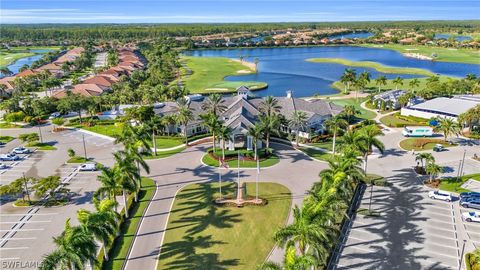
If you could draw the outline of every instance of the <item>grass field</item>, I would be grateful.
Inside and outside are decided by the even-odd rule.
[[[156,145],[157,149],[164,149],[174,147],[185,143],[185,139],[181,137],[173,137],[163,136],[161,137],[157,137],[156,140]]]
[[[176,149],[167,151],[157,151],[157,155],[155,156],[153,152],[152,153],[151,155],[144,155],[144,158],[148,160],[149,159],[158,159],[168,157],[181,152],[187,148],[185,147],[181,147]]]
[[[409,151],[413,150],[418,151],[431,150],[436,144],[440,144],[444,146],[445,148],[449,147],[456,146],[444,141],[443,139],[434,139],[414,138],[409,138],[407,139],[401,140],[399,144],[402,149]],[[415,145],[416,141],[420,141],[418,140],[428,140],[429,142],[425,144],[424,144],[423,148]]]
[[[396,113],[388,115],[387,115],[380,118],[380,122],[389,127],[396,127],[415,126],[428,126],[429,122],[429,119],[423,119],[414,117],[400,116],[400,113]]]
[[[479,64],[480,51],[472,49],[464,49],[448,48],[428,46],[418,45],[412,45],[390,44],[377,45],[373,44],[361,44],[360,46],[372,48],[379,48],[395,50],[401,53],[418,53],[428,57],[431,57],[434,52],[437,56],[434,61],[455,62],[468,63],[475,64]]]
[[[244,85],[248,87],[252,90],[262,89],[267,87],[267,84],[263,82],[254,82],[250,81],[236,82],[223,81],[225,77],[231,75],[249,74],[254,72],[250,68],[236,61],[227,58],[215,57],[182,57],[182,61],[186,63],[188,69],[191,69],[193,73],[190,75],[184,75],[182,78],[187,89],[189,89],[191,93],[213,93],[217,92],[221,93],[234,92],[238,86]],[[239,71],[243,72],[245,73],[239,73]]]
[[[86,157],[77,156],[75,156],[67,160],[67,163],[84,163],[88,161],[89,160],[84,158]]]
[[[322,151],[306,147],[300,147],[299,150],[300,150],[312,158],[323,161],[326,161],[332,157],[333,157],[333,154],[332,154]]]
[[[120,134],[121,132],[122,127],[117,125],[112,125],[95,125],[90,127],[82,126],[80,127],[83,129],[100,134],[108,136],[113,137]]]
[[[122,224],[120,234],[115,241],[110,253],[110,259],[104,263],[103,269],[107,269],[120,270],[127,255],[129,248],[132,244],[133,239],[141,220],[142,215],[153,196],[155,191],[155,184],[152,179],[142,178],[142,188],[139,194],[139,199],[137,204],[133,206],[130,212],[130,218],[128,219]]]
[[[263,263],[274,244],[273,236],[276,230],[285,224],[289,212],[291,201],[290,191],[284,186],[273,183],[259,183],[259,196],[268,200],[268,204],[264,206],[246,206],[242,208],[232,207],[218,207],[211,202],[218,196],[218,183],[205,183],[203,184],[191,184],[183,188],[176,197],[170,215],[157,269],[194,269],[198,270],[223,269],[256,269],[259,264]],[[224,183],[222,187],[222,194],[233,195],[236,188],[233,183]],[[255,197],[255,183],[247,183],[246,188],[247,195]]]
[[[273,154],[266,159],[260,159],[260,167],[268,167],[272,166],[276,164],[280,161],[278,156],[277,156]],[[209,154],[208,153],[203,156],[202,160],[205,164],[209,166],[218,167],[219,165],[219,161],[215,159]],[[250,160],[243,160],[245,161],[240,161],[240,168],[254,168],[257,166],[256,161]],[[238,160],[235,156],[235,158],[226,162],[230,168],[237,168],[238,166]]]
[[[27,144],[24,146],[29,147],[34,147],[38,149],[36,150],[43,150],[48,151],[53,150],[57,150],[57,148],[47,143],[35,142],[31,142]]]
[[[365,119],[371,119],[375,118],[376,114],[374,112],[363,109],[360,105],[366,99],[362,98],[358,98],[358,99],[353,98],[350,98],[346,99],[331,99],[327,100],[330,101],[340,106],[353,105],[354,105],[357,110],[360,111],[360,115],[356,115],[360,118]]]
[[[306,61],[318,63],[332,63],[344,65],[344,66],[357,67],[371,68],[383,73],[396,74],[410,74],[427,76],[431,76],[435,75],[435,74],[427,70],[416,68],[409,68],[393,67],[384,65],[376,62],[368,61],[351,61],[346,59],[340,58],[311,58],[306,60]]]
[[[462,188],[461,189],[461,185],[465,182],[470,179],[474,179],[475,180],[480,181],[480,173],[476,174],[468,175],[462,176],[459,182],[457,178],[450,178],[442,180],[440,183],[439,189],[442,190],[459,193],[464,192],[469,192],[470,190]]]

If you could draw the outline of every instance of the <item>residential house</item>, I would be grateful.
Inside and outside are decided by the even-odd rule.
[[[392,110],[400,109],[401,105],[398,100],[398,98],[406,93],[406,91],[404,90],[390,90],[374,96],[373,101],[377,108],[377,109],[381,109],[383,104],[384,108],[387,109],[394,109]]]

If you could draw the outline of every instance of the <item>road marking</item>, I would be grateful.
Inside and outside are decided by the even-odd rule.
[[[0,247],[0,250],[14,250],[25,249],[29,249],[29,247],[9,247],[11,248]]]
[[[31,215],[33,216],[49,215],[59,214],[54,212],[53,212],[51,213],[37,213]],[[23,214],[0,214],[0,216],[23,216],[27,214],[25,213],[21,213]]]
[[[11,240],[34,240],[38,238],[35,237],[30,237],[26,238],[14,238],[4,239],[0,239],[0,240],[4,241],[3,240],[13,241]]]
[[[23,224],[30,223],[47,223],[51,222],[51,220],[41,221],[34,221],[28,220],[30,221],[27,221]],[[10,221],[12,222],[6,221],[1,221],[0,224],[15,224],[19,222],[17,221]]]
[[[17,257],[12,257],[14,258],[0,258],[0,261],[14,260],[18,260],[21,258]]]
[[[17,232],[26,231],[42,231],[46,229],[42,228],[35,228],[33,229],[7,229],[9,230],[5,229],[0,229],[0,232],[9,232],[13,230]]]

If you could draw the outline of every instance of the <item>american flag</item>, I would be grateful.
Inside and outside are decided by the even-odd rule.
[[[221,166],[228,169],[229,167],[227,163],[226,163],[224,159],[220,159]]]

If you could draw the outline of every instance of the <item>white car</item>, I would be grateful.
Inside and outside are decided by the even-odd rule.
[[[30,153],[30,149],[20,146],[21,147],[17,147],[12,150],[12,153],[19,154],[26,154]]]
[[[430,199],[443,200],[448,202],[452,201],[452,197],[450,193],[448,192],[437,190],[439,191],[430,191],[428,195]]]
[[[87,163],[80,165],[78,168],[79,171],[95,171],[97,170],[96,165],[95,163]]]
[[[0,168],[1,170],[6,169],[9,167],[9,166],[3,163],[0,163]]]
[[[463,219],[467,221],[468,222],[480,222],[480,212],[464,212],[462,215]]]
[[[58,118],[62,115],[61,114],[60,112],[55,112],[51,114],[48,119],[52,120],[53,119]]]
[[[16,161],[20,159],[20,157],[16,156],[15,153],[7,153],[9,154],[4,154],[0,155],[0,161]]]

